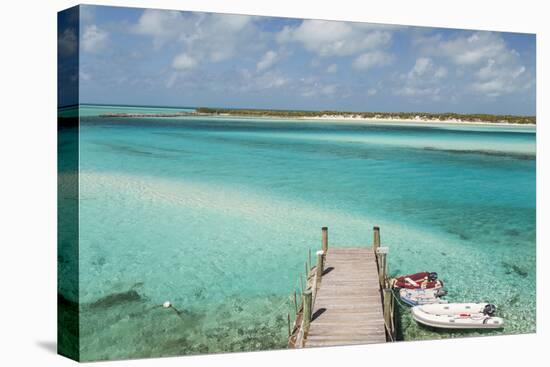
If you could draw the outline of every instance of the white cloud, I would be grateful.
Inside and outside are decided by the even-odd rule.
[[[417,59],[413,68],[408,75],[413,76],[420,76],[424,75],[427,71],[433,67],[433,64],[430,58],[422,57]]]
[[[434,79],[439,79],[443,78],[447,76],[447,69],[442,66],[437,67],[434,63],[432,59],[427,57],[419,57],[415,62],[415,64],[412,69],[408,72],[407,77],[410,80],[414,80],[423,79],[428,81]]]
[[[168,44],[179,44],[186,55],[199,63],[203,61],[210,62],[220,62],[228,59],[241,52],[258,50],[263,46],[261,33],[254,24],[255,17],[242,15],[213,14],[201,13],[189,13],[176,11],[154,10],[147,9],[143,13],[136,24],[131,27],[132,32],[152,37],[154,47],[160,48]],[[174,60],[173,66],[180,64]]]
[[[497,33],[480,31],[460,35],[450,39],[444,39],[440,34],[416,39],[415,44],[424,55],[429,55],[451,63],[456,69],[456,75],[461,77],[466,83],[466,88],[480,95],[491,98],[526,90],[534,84],[534,74],[526,68],[518,52],[508,46],[502,36]],[[434,76],[444,78],[447,74],[447,68],[434,70]]]
[[[293,87],[301,96],[306,98],[323,97],[333,97],[337,95],[341,96],[342,91],[340,87],[336,84],[332,83],[325,83],[322,79],[312,76],[296,79]]]
[[[489,58],[498,56],[499,54],[503,56],[508,52],[504,41],[500,36],[493,33],[485,32],[477,32],[467,37],[459,37],[445,42],[441,42],[439,46],[442,52],[458,65],[470,65],[482,63]]]
[[[354,55],[367,50],[371,50],[387,46],[391,42],[392,36],[388,28],[361,23],[315,20],[304,20],[300,25],[295,27],[285,26],[282,31],[278,34],[277,39],[280,43],[295,42],[301,43],[308,50],[322,56],[345,56]]]
[[[360,70],[367,70],[374,67],[381,66],[386,66],[392,62],[393,58],[390,54],[380,51],[373,51],[362,54],[355,59],[352,64],[353,68]]]
[[[321,89],[321,93],[325,95],[332,95],[336,92],[337,88],[337,86],[333,84],[328,85],[324,86]]]
[[[266,89],[279,88],[285,86],[289,81],[289,79],[277,73],[269,72],[259,76],[255,79],[256,89]]]
[[[334,64],[329,65],[326,70],[327,73],[333,73],[337,72],[338,68],[338,65],[333,63]]]
[[[58,35],[58,50],[61,56],[68,56],[74,54],[77,50],[78,46],[78,42],[75,30],[71,28],[66,28],[62,33]]]
[[[442,99],[442,95],[450,93],[450,89],[447,81],[442,81],[447,75],[447,69],[442,66],[437,66],[432,58],[426,57],[418,57],[409,71],[400,75],[394,88],[394,94],[397,95],[411,98],[413,102],[419,102],[423,99],[428,99],[434,101],[438,101]]]
[[[385,97],[391,94],[402,96],[398,100],[411,102],[415,99],[421,102],[441,99],[447,101],[458,95],[463,101],[481,100],[480,96],[495,97],[501,94],[523,90],[534,83],[534,70],[529,57],[525,59],[515,51],[505,41],[507,36],[488,32],[421,30],[399,35],[399,50],[392,49],[392,40],[401,27],[389,27],[357,23],[310,20],[293,22],[278,31],[253,17],[184,12],[145,10],[131,28],[135,35],[142,35],[146,43],[162,49],[158,50],[166,64],[157,68],[161,80],[159,84],[180,89],[193,83],[202,91],[212,92],[216,88],[221,91],[274,93],[283,96],[332,97],[344,100],[345,92],[351,91],[352,97],[372,100],[374,95]],[[349,69],[359,70],[335,85],[337,73],[349,73]],[[298,64],[304,69],[301,75],[309,81],[301,81],[293,68]],[[229,59],[233,62],[211,65]],[[290,54],[294,62],[286,63]],[[396,66],[381,68],[391,63]],[[144,47],[144,57],[149,51]],[[97,81],[97,72],[93,76]]]
[[[178,78],[178,73],[172,73],[166,81],[165,84],[166,88],[172,88],[177,80]]]
[[[434,74],[435,78],[442,79],[440,78],[444,78],[447,76],[448,72],[446,68],[442,66],[441,66],[436,69]]]
[[[198,65],[197,60],[196,60],[187,54],[185,53],[181,53],[174,58],[172,65],[173,68],[179,70],[189,70],[194,68]]]
[[[399,95],[411,97],[428,97],[434,100],[440,100],[440,95],[441,89],[436,87],[423,87],[405,86],[402,88],[398,89],[396,94]]]
[[[228,83],[241,92],[248,92],[261,91],[286,87],[290,84],[291,80],[277,71],[269,71],[260,74],[256,73],[253,73],[247,69],[242,69],[235,75],[239,78],[233,83]]]
[[[159,47],[168,41],[177,38],[179,29],[181,28],[184,21],[184,18],[181,12],[148,9],[143,12],[138,21],[132,28],[135,33],[152,36],[155,47]]]
[[[83,4],[79,6],[79,16],[81,24],[90,23],[95,22],[96,7],[92,5],[87,5]]]
[[[261,60],[257,63],[256,68],[257,66],[257,71],[263,71],[272,67],[278,60],[278,55],[275,51],[271,50],[268,50],[263,56]]]
[[[85,27],[82,38],[82,47],[83,51],[92,53],[101,51],[106,46],[108,39],[109,35],[106,31],[99,28],[95,25],[91,25],[86,27]]]
[[[85,81],[89,81],[91,79],[91,75],[82,70],[80,70],[79,75],[80,80]]]
[[[504,94],[512,93],[524,90],[533,84],[535,79],[531,77],[523,65],[514,64],[505,65],[499,64],[493,59],[489,59],[486,64],[479,69],[475,75],[475,79],[471,85],[472,90],[476,91],[489,97],[497,97]]]
[[[500,95],[504,90],[506,86],[505,85],[502,80],[498,79],[483,81],[477,81],[472,84],[472,89],[482,93],[486,94],[490,97],[496,97]]]

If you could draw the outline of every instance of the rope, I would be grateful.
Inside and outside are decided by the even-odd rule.
[[[287,299],[279,304],[275,309],[275,310],[270,313],[269,316],[273,316],[275,313],[279,313],[282,307],[286,304],[293,304],[294,299],[292,298],[294,294],[290,295],[289,295]],[[300,277],[296,277],[295,284],[293,288],[293,292],[295,292],[296,292],[296,298],[297,305],[296,306],[299,310],[299,302],[298,298],[300,293],[295,291],[298,290],[297,289],[301,291],[300,286],[301,288],[301,282]],[[294,315],[294,320],[297,316],[298,315]]]
[[[269,314],[271,317],[274,314],[279,312],[280,310],[286,303],[287,306],[289,302],[292,302],[292,300],[289,295],[287,298],[287,299],[280,303],[276,309]]]
[[[391,331],[390,331],[391,329],[388,324],[387,324],[385,320],[384,319],[384,324],[386,328],[387,332],[388,330],[388,335],[390,336],[390,340],[391,342],[395,341],[395,340],[392,335]]]
[[[393,289],[392,288],[391,293],[393,297],[396,301],[399,306],[404,309],[408,309],[411,308],[407,305],[402,303],[404,302],[400,300],[400,297],[398,297],[397,298],[395,289]]]

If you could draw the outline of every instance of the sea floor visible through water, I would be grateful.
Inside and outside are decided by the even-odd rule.
[[[147,119],[99,118],[87,109],[80,121],[80,259],[80,294],[71,294],[60,280],[60,293],[70,302],[79,302],[81,360],[117,359],[286,348],[287,314],[293,315],[292,293],[299,289],[308,250],[315,252],[320,247],[320,228],[328,225],[330,246],[371,246],[373,225],[381,226],[382,244],[389,247],[389,269],[391,276],[427,270],[438,272],[446,285],[449,301],[491,302],[498,306],[498,315],[506,319],[506,328],[487,332],[448,332],[416,325],[405,308],[399,312],[400,340],[412,340],[535,332],[535,129],[528,128],[382,125],[376,123],[354,124],[301,121],[207,118]],[[71,173],[60,170],[60,183],[70,179]],[[168,300],[174,308],[161,307]]]

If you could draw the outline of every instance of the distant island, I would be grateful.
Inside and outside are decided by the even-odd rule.
[[[129,118],[136,117],[150,117],[154,118],[159,117],[174,117],[191,116],[195,116],[199,113],[193,112],[182,111],[178,112],[156,113],[107,113],[99,115],[99,117],[131,117]]]
[[[328,110],[320,111],[283,110],[267,109],[236,109],[218,108],[200,107],[191,113],[186,111],[165,113],[110,113],[101,115],[101,117],[175,117],[205,115],[210,116],[262,117],[264,118],[303,119],[344,120],[361,120],[419,122],[467,123],[494,124],[511,124],[532,125],[536,124],[536,117],[532,116],[477,114],[441,113],[409,112],[357,112],[335,111]]]

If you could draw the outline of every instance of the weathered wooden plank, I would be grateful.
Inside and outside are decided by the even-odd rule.
[[[361,293],[361,290],[362,291],[364,295],[370,294],[370,291],[375,290],[373,291],[378,291],[379,288],[375,286],[375,285],[379,284],[375,281],[368,281],[370,282],[365,281],[365,283],[361,284],[350,284],[343,282],[338,282],[334,283],[324,284],[323,285],[326,289],[330,289],[351,288],[355,288],[359,291],[356,293]]]
[[[356,312],[360,313],[366,311],[370,313],[370,311],[380,311],[378,305],[371,303],[356,303],[352,304],[340,303],[333,303],[329,306],[335,311],[342,312]]]
[[[371,247],[367,247],[347,246],[341,245],[337,247],[333,245],[330,250],[331,250],[333,254],[346,253],[363,253],[361,252],[368,253],[373,253],[373,251]]]
[[[317,328],[326,327],[330,325],[338,325],[338,329],[348,329],[353,336],[355,330],[362,328],[368,329],[378,327],[382,325],[378,320],[374,319],[366,320],[350,319],[346,319],[332,318],[334,319],[316,320],[318,327],[317,325],[315,329],[311,330],[311,324],[309,334],[314,335],[318,333],[316,330]],[[379,316],[378,319],[379,319],[383,316]]]
[[[325,332],[313,334],[308,334],[308,340],[310,341],[315,340],[319,340],[323,338],[337,337],[348,336],[350,331],[346,329],[338,329],[331,332]],[[384,334],[386,330],[382,327],[373,327],[366,330],[356,330],[352,335],[359,337],[368,337],[374,335]]]
[[[346,297],[346,301],[350,300],[353,301],[353,299],[362,299],[377,303],[377,298],[380,298],[380,295],[375,293],[376,294],[370,295],[371,294],[367,295],[360,294],[356,296],[352,296]],[[319,293],[317,300],[326,299],[326,300],[337,299],[342,299],[342,295],[324,294]]]
[[[336,286],[330,287],[330,286],[325,288],[328,290],[324,293],[329,292],[332,294],[344,293],[348,294],[352,293],[357,295],[359,297],[365,297],[370,291],[377,292],[379,290],[375,287],[369,287],[365,286],[360,288],[356,287],[349,287],[339,286],[341,287]]]
[[[384,331],[384,325],[379,323],[365,322],[366,323],[357,324],[353,334],[368,334],[377,333],[380,331]],[[341,335],[347,333],[350,329],[349,325],[343,325],[343,327],[334,328],[332,330],[327,327],[322,328],[318,328],[312,332],[309,333],[309,336],[324,335]],[[319,325],[324,325],[328,326],[333,325],[340,325],[337,323],[326,322],[322,323],[319,323]]]
[[[308,336],[307,343],[318,342],[322,341],[335,340],[344,340],[348,339],[363,340],[368,340],[378,338],[386,333],[383,329],[379,329],[374,331],[370,333],[340,334],[331,334],[312,336]]]
[[[370,289],[374,288],[375,289],[380,289],[374,285],[379,284],[374,280],[366,280],[366,278],[363,282],[351,283],[340,281],[333,281],[323,284],[323,287],[329,288],[350,287],[355,287],[359,288],[360,287]]]
[[[383,314],[377,310],[374,310],[369,312],[365,311],[361,312],[348,312],[342,309],[338,309],[339,312],[325,312],[314,317],[316,321],[321,322],[324,320],[331,320],[336,319],[344,321],[350,320],[354,320],[360,322],[363,320],[369,320],[380,321],[380,317]]]
[[[338,319],[343,321],[350,320],[354,320],[354,322],[368,322],[372,320],[379,321],[382,325],[382,313],[377,310],[372,309],[372,311],[368,312],[363,311],[363,312],[355,310],[354,312],[350,312],[344,309],[339,308],[334,310],[333,312],[325,312],[318,315],[314,314],[314,320],[318,322],[322,322],[323,320]]]
[[[371,344],[382,343],[386,341],[381,339],[377,337],[372,337],[374,338],[370,338],[358,340],[336,340],[312,342],[307,344],[307,347],[316,347],[337,346],[349,345],[364,344]]]

